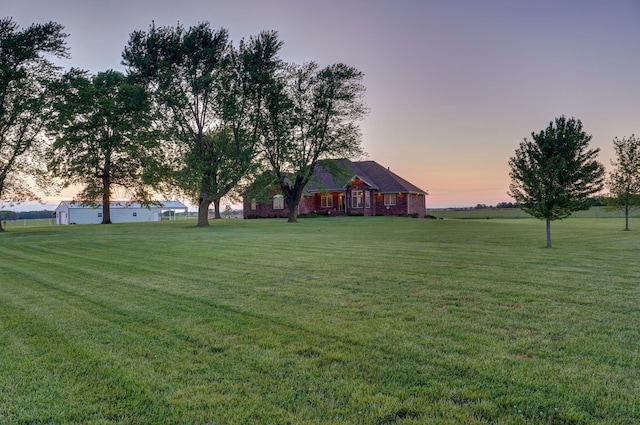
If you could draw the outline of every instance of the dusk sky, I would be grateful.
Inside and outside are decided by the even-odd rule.
[[[291,62],[317,61],[322,66],[340,62],[356,67],[365,74],[366,100],[371,112],[361,124],[364,148],[370,157],[429,193],[426,205],[431,208],[484,205],[513,200],[507,195],[509,180],[508,160],[523,139],[545,128],[553,118],[563,115],[582,120],[586,132],[593,135],[592,146],[601,148],[600,160],[609,171],[613,139],[640,133],[640,0],[326,0],[322,1],[288,0],[249,1],[187,0],[176,1],[126,0],[0,0],[0,16],[11,16],[21,27],[53,20],[65,26],[71,58],[60,63],[66,68],[78,67],[95,73],[109,69],[124,70],[120,56],[132,30],[147,30],[153,20],[159,26],[175,26],[179,21],[185,28],[207,20],[213,28],[226,27],[234,43],[265,30],[277,30],[284,45],[280,57]],[[70,200],[74,192],[61,194]]]

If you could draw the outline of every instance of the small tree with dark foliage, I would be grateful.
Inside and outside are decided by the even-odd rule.
[[[596,159],[600,149],[590,149],[588,145],[592,137],[584,132],[581,121],[574,118],[567,119],[563,116],[551,121],[548,127],[539,133],[531,133],[532,140],[524,140],[509,161],[511,182],[508,193],[519,203],[524,211],[546,222],[547,249],[552,247],[550,228],[551,221],[566,218],[576,211],[589,209],[589,197],[600,191],[603,187],[604,175],[604,168]]]
[[[607,183],[611,196],[607,200],[608,209],[618,210],[623,209],[625,216],[625,230],[629,231],[629,215],[632,210],[640,207],[640,139],[633,135],[630,137],[620,139],[616,138],[613,140],[616,159],[610,162],[614,169],[610,174]]]

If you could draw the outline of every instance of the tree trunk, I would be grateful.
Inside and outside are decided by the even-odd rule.
[[[212,202],[205,197],[201,197],[199,202],[198,217],[198,221],[197,226],[201,227],[205,227],[209,226],[208,214],[208,210],[211,203]]]
[[[292,201],[287,203],[289,212],[288,221],[290,223],[296,223],[298,222],[297,218],[298,202],[294,202],[292,199]]]
[[[110,198],[109,189],[108,185],[103,188],[102,207],[103,218],[102,219],[102,224],[110,224],[112,223],[110,217]]]
[[[546,237],[547,243],[546,248],[552,248],[551,239],[551,222],[548,218],[546,221]]]
[[[630,209],[628,205],[626,206],[625,207],[625,231],[629,231],[629,215]]]
[[[0,180],[0,197],[1,197],[1,196],[3,192],[4,180],[4,177],[1,182]],[[4,220],[0,220],[0,232],[4,232],[5,230],[3,224]],[[1,198],[0,199],[0,203],[1,202]],[[0,210],[1,212],[1,208]]]
[[[4,179],[3,177],[0,181],[0,203],[1,201],[1,196],[3,192],[4,183]],[[0,220],[0,232],[4,232],[5,230],[3,226],[3,221],[5,220]]]
[[[214,219],[221,219],[220,208],[220,198],[218,198],[213,200],[214,208]]]
[[[289,223],[297,223],[298,212],[298,208],[301,198],[304,187],[307,183],[308,179],[304,179],[304,178],[300,176],[296,176],[295,183],[291,186],[281,186],[284,196],[284,200],[287,205],[289,213],[288,220]]]

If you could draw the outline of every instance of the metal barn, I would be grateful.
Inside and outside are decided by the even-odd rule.
[[[144,207],[140,203],[123,201],[115,201],[110,203],[110,214],[112,223],[161,221],[163,212],[169,211],[175,214],[176,211],[188,213],[188,207],[182,203],[177,201],[160,201],[161,206],[156,206]],[[68,201],[62,201],[55,210],[56,224],[60,225],[77,224],[100,224],[102,221],[102,203],[99,202],[94,205],[87,205],[80,202]]]

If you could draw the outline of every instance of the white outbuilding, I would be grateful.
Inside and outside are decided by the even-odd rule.
[[[161,201],[159,206],[151,206],[147,207],[143,206],[139,203],[124,201],[115,201],[110,203],[110,218],[113,223],[161,221],[163,213],[168,211],[172,216],[177,212],[183,212],[188,215],[188,207],[182,203],[177,201]],[[102,203],[98,202],[93,205],[84,204],[80,202],[68,201],[62,201],[55,210],[56,224],[60,225],[77,224],[98,224],[102,223],[103,216]]]

